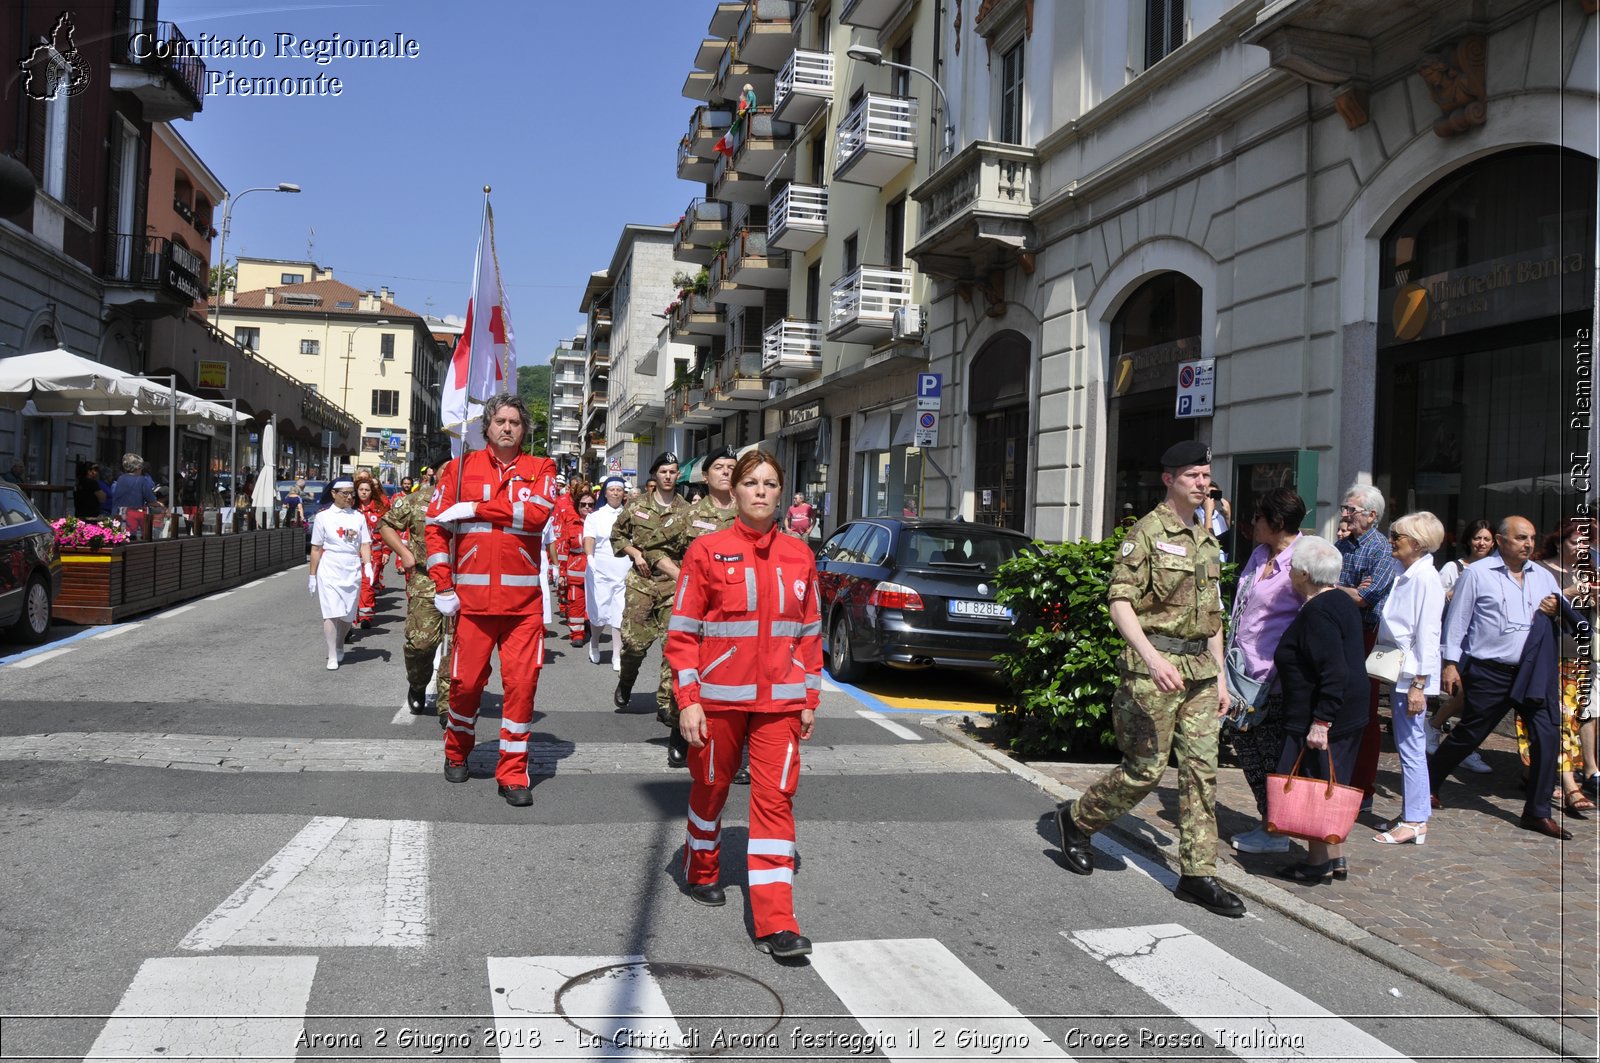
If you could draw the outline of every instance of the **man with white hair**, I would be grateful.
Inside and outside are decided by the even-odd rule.
[[[1345,559],[1339,581],[1341,590],[1350,596],[1361,611],[1365,652],[1370,653],[1374,645],[1383,608],[1398,572],[1387,537],[1379,529],[1385,510],[1384,496],[1373,485],[1356,483],[1347,490],[1340,508],[1341,516],[1350,520],[1351,534],[1334,544]],[[1350,785],[1363,790],[1362,811],[1371,809],[1382,739],[1378,712],[1379,684],[1370,682],[1368,722]]]

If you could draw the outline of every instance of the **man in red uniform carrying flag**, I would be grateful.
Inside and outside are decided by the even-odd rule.
[[[527,758],[535,689],[543,656],[543,609],[539,563],[542,531],[552,512],[556,470],[552,459],[522,453],[531,422],[527,407],[514,395],[498,395],[488,399],[480,416],[487,449],[469,452],[441,469],[428,511],[426,568],[437,589],[435,607],[444,617],[458,615],[450,664],[451,696],[445,735],[445,778],[452,783],[467,782],[480,701],[490,672],[490,652],[500,650],[504,696],[496,775],[501,796],[514,807],[532,804]]]

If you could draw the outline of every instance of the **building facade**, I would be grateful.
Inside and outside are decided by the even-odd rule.
[[[561,470],[569,475],[581,469],[584,450],[582,419],[587,368],[586,335],[581,334],[560,342],[551,357],[548,439],[546,449]]]
[[[1581,488],[1569,473],[1583,417],[1595,307],[1596,5],[1588,0],[1421,2],[1146,0],[1120,7],[987,0],[941,6],[948,26],[935,69],[950,99],[958,135],[954,156],[911,191],[921,213],[910,254],[933,279],[928,308],[931,367],[943,377],[941,440],[928,456],[952,475],[928,480],[925,510],[1017,527],[1049,541],[1099,535],[1160,498],[1157,457],[1174,440],[1197,437],[1212,446],[1215,477],[1244,516],[1265,487],[1294,485],[1314,509],[1307,525],[1331,533],[1345,486],[1373,481],[1396,512],[1431,509],[1455,536],[1468,521],[1523,511],[1543,530],[1556,522],[1562,489]]]

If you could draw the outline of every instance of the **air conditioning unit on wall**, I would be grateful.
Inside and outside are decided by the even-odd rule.
[[[789,383],[788,379],[780,378],[774,378],[768,382],[768,400],[776,399],[786,391]]]
[[[919,303],[896,308],[893,312],[891,334],[893,341],[921,341],[924,337],[926,326],[925,308]]]

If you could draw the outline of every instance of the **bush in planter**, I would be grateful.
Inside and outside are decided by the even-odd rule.
[[[105,517],[87,520],[69,516],[50,523],[58,549],[100,549],[129,542],[132,538],[125,525],[115,518]]]

